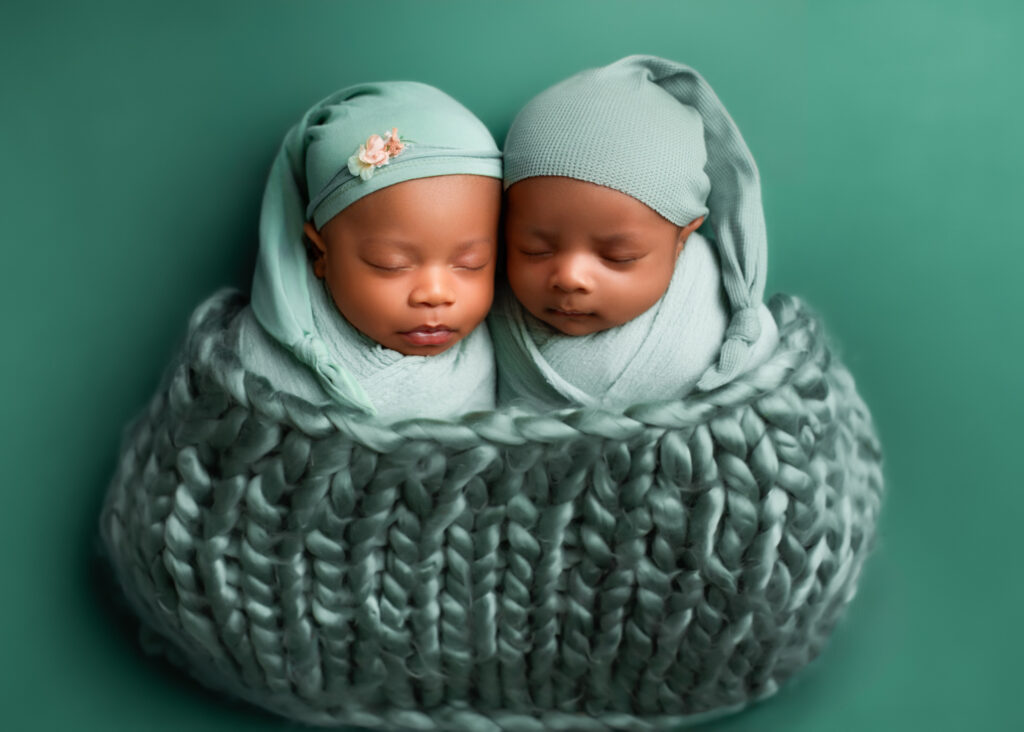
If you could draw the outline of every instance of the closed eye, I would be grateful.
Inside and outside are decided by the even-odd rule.
[[[631,257],[603,257],[605,261],[616,264],[625,264],[632,263],[638,261],[643,258],[644,254],[639,256]]]
[[[369,266],[377,270],[385,272],[398,272],[407,270],[412,268],[407,266],[385,266],[377,264],[370,262],[366,262]]]
[[[480,251],[464,253],[456,257],[451,260],[451,265],[455,270],[470,271],[480,271],[486,268],[492,260],[492,255],[488,252],[481,250]]]

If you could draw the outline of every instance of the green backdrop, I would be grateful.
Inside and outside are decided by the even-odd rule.
[[[437,84],[475,110],[501,140],[515,111],[531,94],[582,68],[641,51],[686,61],[705,74],[735,118],[761,166],[770,242],[768,290],[800,293],[823,314],[875,415],[886,452],[888,490],[879,545],[848,616],[819,660],[773,699],[708,730],[1024,730],[1018,689],[1023,676],[1018,528],[1024,515],[1024,487],[1019,469],[1024,255],[1016,217],[1022,206],[1023,10],[1020,2],[869,1],[565,2],[76,2],[4,3],[0,15],[0,145],[2,368],[3,589],[0,727],[11,730],[278,730],[287,723],[218,698],[141,655],[110,611],[92,560],[99,503],[114,466],[121,427],[146,401],[199,299],[225,283],[247,288],[254,259],[257,214],[265,173],[287,127],[312,103],[340,86],[364,80],[410,78]]]

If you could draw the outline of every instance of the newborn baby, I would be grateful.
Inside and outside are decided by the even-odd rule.
[[[245,368],[268,379],[272,387],[320,405],[340,405],[388,421],[416,417],[446,418],[495,406],[495,371],[491,343],[484,320],[492,302],[501,190],[501,155],[485,126],[462,105],[433,87],[411,81],[359,85],[337,92],[314,106],[288,134],[271,171],[262,206],[259,253],[250,303],[234,321],[234,334]]]
[[[734,124],[706,82],[691,68],[656,57],[632,56],[601,69],[587,70],[542,92],[525,106],[511,127],[505,146],[506,227],[508,291],[501,297],[490,322],[499,366],[499,401],[541,410],[576,405],[624,407],[637,402],[678,398],[695,389],[714,389],[767,358],[779,339],[773,318],[761,302],[765,271],[765,233],[756,165]]]

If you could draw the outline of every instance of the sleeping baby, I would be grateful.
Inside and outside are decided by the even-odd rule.
[[[539,410],[576,406],[624,407],[639,402],[680,398],[694,390],[712,390],[766,359],[778,341],[776,324],[762,301],[765,279],[766,239],[757,168],[735,124],[703,78],[687,66],[655,57],[634,55],[602,68],[584,71],[542,92],[522,109],[510,129],[505,146],[507,275],[510,291],[501,295],[490,320],[499,369],[499,402]]]
[[[273,166],[262,203],[259,251],[250,304],[236,318],[233,331],[245,368],[267,379],[275,390],[290,393],[318,405],[338,405],[388,421],[417,417],[447,418],[495,406],[494,356],[484,319],[492,303],[501,191],[501,154],[485,126],[458,102],[433,87],[411,81],[356,85],[333,94],[311,108],[288,133]]]

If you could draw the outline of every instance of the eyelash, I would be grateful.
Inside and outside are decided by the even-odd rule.
[[[398,272],[407,269],[406,267],[386,267],[379,265],[368,263],[371,267],[380,271],[389,272]]]
[[[377,270],[390,273],[404,271],[412,268],[408,267],[386,267],[370,263],[367,263],[372,267]],[[456,268],[468,271],[481,271],[485,269],[487,265],[485,264],[475,267],[461,266]]]
[[[607,257],[602,257],[606,262],[617,264],[626,264],[638,261],[640,257],[625,258],[619,259]],[[529,252],[520,250],[523,255],[529,257],[539,257],[551,254],[551,252]]]

